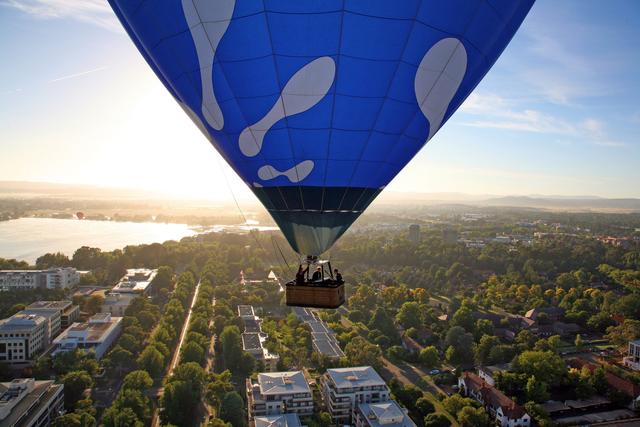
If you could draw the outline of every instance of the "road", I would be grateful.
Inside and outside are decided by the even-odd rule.
[[[391,378],[395,378],[400,381],[403,385],[414,385],[424,391],[429,399],[434,405],[437,411],[448,417],[454,427],[460,426],[457,422],[444,408],[441,402],[435,397],[439,393],[444,393],[431,379],[425,371],[414,365],[406,363],[395,364],[383,356],[383,368],[380,373],[387,383]]]
[[[200,279],[194,291],[194,294],[186,317],[182,327],[178,343],[174,351],[171,361],[163,378],[166,378],[172,374],[179,362],[181,350],[188,328],[193,309],[200,289],[201,281]],[[150,390],[150,394],[154,396],[157,399],[158,405],[154,411],[151,423],[151,427],[157,427],[160,425],[159,420],[159,403],[165,388],[161,386]]]

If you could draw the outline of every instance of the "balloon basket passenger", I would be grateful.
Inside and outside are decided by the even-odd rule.
[[[300,263],[295,279],[286,284],[286,304],[290,306],[294,306],[324,308],[337,308],[345,302],[344,282],[341,274],[338,269],[332,269],[329,261],[323,260],[318,260],[317,257],[308,257],[304,264]]]

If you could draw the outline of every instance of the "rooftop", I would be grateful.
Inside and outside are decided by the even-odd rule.
[[[331,379],[337,388],[345,388],[366,387],[386,385],[385,381],[380,376],[371,366],[364,366],[362,367],[339,368],[331,369],[327,369],[327,374]]]
[[[298,393],[311,393],[308,383],[302,371],[291,371],[287,372],[262,373],[258,374],[258,383],[261,395],[297,394]]]
[[[0,427],[16,426],[23,416],[31,410],[47,401],[64,386],[53,383],[55,381],[36,381],[32,379],[18,379],[11,382],[0,383]],[[26,423],[30,417],[21,420]]]
[[[111,317],[109,313],[101,313],[90,318],[89,322],[77,323],[73,323],[69,328],[64,331],[54,340],[54,344],[59,344],[68,339],[79,339],[86,343],[87,342],[100,342],[116,325],[122,321],[122,317]]]
[[[145,292],[146,290],[157,274],[157,270],[139,268],[141,269],[128,269],[126,275],[113,287],[113,291],[118,292]]]
[[[294,413],[287,414],[254,417],[255,427],[301,427],[301,424],[298,415]]]
[[[246,351],[253,350],[262,349],[262,346],[259,334],[257,333],[242,333],[242,338],[243,350]]]
[[[243,319],[244,327],[244,332],[249,333],[256,333],[261,332],[260,321],[254,318],[245,318]]]
[[[16,330],[23,330],[26,328],[31,328],[35,327],[40,324],[46,322],[45,317],[36,314],[20,313],[16,313],[11,317],[6,319],[0,320],[0,330],[4,332],[10,332]]]
[[[238,305],[237,310],[238,308],[238,314],[240,317],[251,316],[255,316],[255,314],[253,306],[249,305]]]
[[[25,307],[28,309],[50,309],[63,310],[63,311],[67,309],[73,305],[72,301],[37,301]]]
[[[314,338],[313,343],[315,350],[322,355],[332,358],[338,358],[346,356],[344,353],[335,340],[336,339],[320,339]]]
[[[391,400],[383,403],[359,404],[358,409],[367,419],[368,424],[372,427],[377,427],[381,426],[388,427],[415,427],[416,425],[395,401]]]
[[[485,405],[491,406],[495,408],[501,407],[504,414],[511,419],[518,419],[523,417],[526,413],[523,407],[517,404],[510,398],[505,395],[498,389],[488,384],[480,377],[473,373],[465,372],[463,376],[467,387],[481,394]]]

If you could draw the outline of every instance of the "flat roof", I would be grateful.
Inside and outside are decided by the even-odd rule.
[[[342,350],[334,340],[315,339],[313,342],[314,349],[319,353],[324,356],[334,358],[338,358],[346,356]]]
[[[260,373],[258,375],[258,382],[261,395],[267,395],[293,394],[304,393],[311,393],[309,386],[306,379],[301,371],[290,371],[286,372]]]
[[[338,388],[344,388],[365,387],[386,385],[385,381],[380,376],[371,366],[362,366],[360,367],[339,368],[327,369],[327,374],[332,380]]]
[[[57,344],[66,340],[67,339],[75,339],[72,333],[85,333],[86,335],[83,340],[83,342],[100,342],[116,325],[122,321],[122,317],[111,317],[110,321],[95,323],[89,323],[85,322],[81,323],[74,323],[68,328],[62,332],[59,336],[55,338],[53,342]]]
[[[26,328],[32,328],[46,321],[46,318],[38,314],[25,314],[17,313],[10,317],[6,319],[0,320],[0,331],[7,332],[7,331],[22,330]]]
[[[249,305],[238,305],[237,307],[238,311],[238,315],[242,317],[247,316],[254,316],[255,312],[253,306]]]
[[[416,425],[395,401],[391,400],[386,402],[368,404],[364,403],[358,404],[358,409],[365,417],[368,424],[372,427],[378,427],[382,426],[387,427],[416,427]]]
[[[287,413],[289,414],[276,415],[262,416],[254,417],[255,427],[300,427],[302,426],[299,418],[297,414],[293,413]]]
[[[35,381],[34,388],[30,393],[26,394],[10,412],[9,416],[0,421],[0,427],[11,427],[15,426],[18,420],[28,412],[32,413],[37,412],[37,408],[41,406],[48,405],[50,398],[58,392],[64,386],[57,384],[50,380],[43,381]],[[11,382],[0,383],[0,395],[4,394],[9,389]],[[32,418],[31,415],[24,420],[25,423]]]
[[[256,319],[243,319],[244,327],[244,332],[249,333],[256,333],[261,332],[260,322]]]
[[[310,322],[306,322],[306,323],[310,328],[312,332],[323,332],[327,333],[331,331],[330,330],[322,321],[308,321]]]
[[[64,310],[73,305],[72,301],[68,301],[64,300],[65,301],[38,301],[34,302],[26,307],[28,309],[51,309]]]
[[[148,269],[140,268],[138,269],[127,269],[126,275],[113,287],[113,291],[122,293],[123,292],[144,292],[150,284],[157,274],[157,270],[153,269]]]
[[[262,349],[260,338],[258,333],[243,333],[242,338],[243,350],[247,351],[252,350],[258,349]]]

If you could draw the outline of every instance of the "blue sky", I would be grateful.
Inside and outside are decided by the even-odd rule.
[[[516,37],[467,102],[390,185],[389,190],[415,192],[455,192],[475,194],[500,194],[595,195],[609,197],[640,197],[640,73],[639,26],[640,2],[633,0],[538,0]],[[120,27],[104,0],[0,0],[0,109],[0,180],[46,181],[146,188],[193,196],[222,199],[230,197],[225,178],[241,197],[251,196],[162,87]]]

